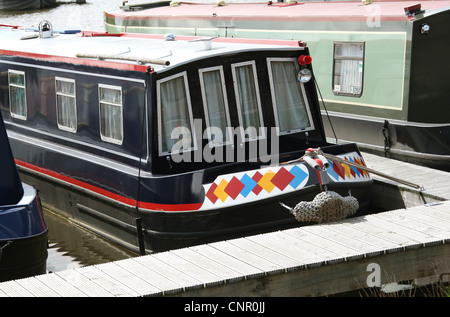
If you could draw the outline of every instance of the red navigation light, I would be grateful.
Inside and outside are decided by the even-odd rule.
[[[298,57],[298,63],[302,66],[309,64],[313,61],[312,60],[311,56],[307,55],[302,55]]]

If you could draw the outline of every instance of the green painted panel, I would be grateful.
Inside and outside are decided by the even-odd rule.
[[[297,39],[307,42],[313,61],[314,72],[324,100],[335,105],[333,110],[339,111],[339,104],[361,106],[361,114],[367,114],[367,107],[396,110],[402,110],[403,104],[403,89],[405,62],[405,52],[406,32],[337,32],[309,31],[301,32],[288,31],[284,32],[272,32],[273,38],[286,39]],[[363,92],[360,97],[334,95],[332,86],[333,74],[333,52],[334,42],[365,42]],[[262,32],[262,30],[236,30],[234,34],[239,37],[256,37],[255,32]],[[356,107],[355,113],[359,112]]]

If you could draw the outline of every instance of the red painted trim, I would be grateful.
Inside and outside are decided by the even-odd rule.
[[[71,64],[76,64],[90,66],[109,68],[122,70],[126,70],[143,72],[147,72],[147,66],[135,64],[121,63],[91,59],[87,59],[81,58],[60,56],[43,54],[32,53],[19,51],[8,50],[0,49],[0,55],[15,56],[55,62],[61,62]]]
[[[15,159],[16,164],[18,165],[46,175],[82,188],[91,191],[108,198],[125,204],[134,207],[136,206],[136,200],[122,196],[92,185],[86,183],[67,176],[23,161]],[[141,208],[156,211],[194,211],[199,209],[202,205],[202,203],[185,204],[163,204],[140,201],[139,204],[139,208]]]

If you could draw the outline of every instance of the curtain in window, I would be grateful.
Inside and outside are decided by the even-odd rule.
[[[339,44],[335,44],[335,63],[334,86],[334,91],[338,93],[345,93],[357,95],[360,95],[362,90],[363,70],[363,44],[357,43],[341,43]]]
[[[111,88],[100,87],[100,112],[101,116],[100,120],[101,126],[101,133],[107,140],[115,142],[121,142],[123,139],[122,116],[122,95],[120,89],[109,89]]]
[[[226,114],[225,95],[223,89],[221,74],[219,70],[203,72],[203,77],[204,91],[206,100],[205,100],[209,123],[209,127],[215,127],[221,130],[221,135],[216,135],[213,139],[213,143],[221,144],[226,142],[226,136],[228,123]],[[222,139],[216,139],[220,137],[222,135]],[[211,129],[212,131],[216,131],[216,129]]]
[[[76,107],[75,100],[75,83],[68,81],[56,80],[57,98],[58,123],[60,128],[64,127],[68,130],[74,132],[76,131],[77,125]]]
[[[252,65],[247,65],[243,66],[235,67],[236,80],[242,121],[242,127],[247,133],[249,138],[254,138],[258,136],[260,124],[260,116],[258,108],[258,103],[254,71]]]
[[[25,88],[13,86],[10,86],[10,92],[11,112],[12,114],[18,116],[25,118],[27,115],[26,103]]]
[[[161,118],[161,143],[163,153],[170,153],[175,143],[176,143],[182,139],[184,150],[193,148],[192,137],[185,135],[189,132],[192,133],[192,128],[190,122],[187,97],[184,76],[180,76],[160,84]],[[172,133],[179,138],[177,139],[172,139]]]
[[[76,115],[75,98],[70,96],[58,95],[57,99],[58,109],[58,122],[60,126],[67,127],[69,130],[74,131],[76,130]]]
[[[26,101],[25,80],[25,76],[23,73],[9,72],[9,85],[10,99],[11,115],[25,119],[27,115]]]
[[[309,120],[306,107],[300,85],[297,78],[298,69],[293,61],[272,61],[271,63],[273,90],[280,132],[284,132],[299,129],[303,129],[310,126]]]

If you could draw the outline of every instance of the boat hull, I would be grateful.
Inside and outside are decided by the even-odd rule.
[[[325,188],[318,185],[315,170],[305,164],[301,164],[310,177],[296,190],[265,197],[261,199],[256,198],[237,203],[228,196],[223,202],[217,199],[216,206],[206,206],[208,185],[203,184],[204,189],[192,189],[192,197],[197,192],[202,192],[205,198],[197,204],[193,203],[176,205],[155,204],[155,208],[151,209],[142,204],[140,208],[95,192],[57,177],[55,173],[46,173],[20,163],[18,164],[22,179],[40,189],[40,196],[45,207],[78,223],[84,227],[117,244],[138,253],[142,245],[147,253],[163,251],[259,233],[311,224],[310,222],[298,222],[288,210],[279,203],[293,207],[301,201],[310,201]],[[358,199],[359,209],[356,215],[362,215],[369,211],[371,178],[367,175],[359,180],[353,178],[353,182],[331,182],[326,185],[328,190],[334,191],[344,197],[350,194]],[[202,178],[203,171],[196,171],[195,176],[177,180],[178,185],[167,186],[162,178],[141,180],[144,187],[167,188],[166,193],[170,197],[189,196],[189,192],[195,185],[195,179]],[[356,149],[355,144],[346,145],[347,151]],[[228,175],[216,177],[216,184]],[[187,206],[203,205],[190,211]],[[160,210],[165,206],[170,206],[170,210]],[[256,169],[262,173],[265,169]],[[252,173],[248,170],[241,173]],[[143,245],[139,242],[142,236]],[[115,177],[110,173],[111,179]],[[239,177],[239,173],[233,173]],[[269,168],[276,171],[274,167]]]
[[[20,204],[0,207],[0,282],[10,280],[23,278],[46,273],[47,250],[48,246],[47,234],[48,228],[43,217],[41,208],[37,197],[36,190],[30,186],[24,184],[25,194]]]
[[[407,122],[393,119],[381,118],[353,115],[349,114],[345,115],[334,112],[323,112],[322,116],[325,130],[330,142],[346,143],[347,142],[356,142],[363,151],[399,160],[446,171],[450,171],[450,145],[447,141],[450,134],[450,124],[434,124]],[[338,135],[338,142],[337,140],[331,136]]]

